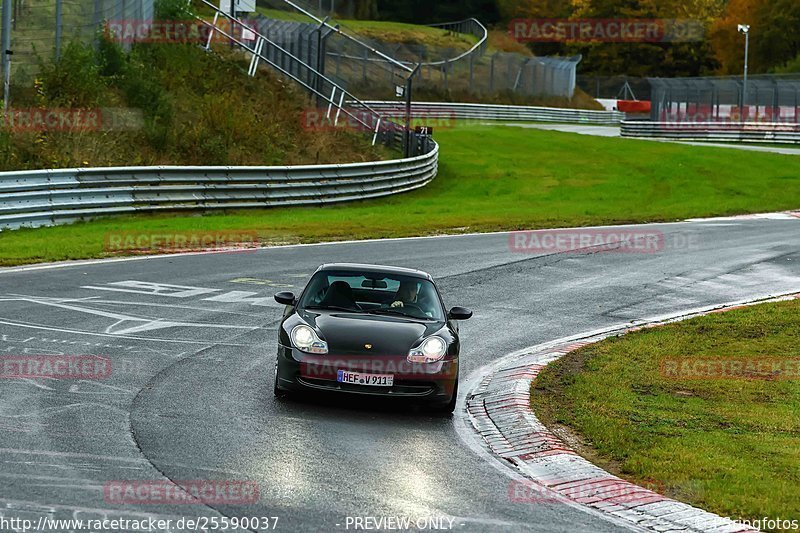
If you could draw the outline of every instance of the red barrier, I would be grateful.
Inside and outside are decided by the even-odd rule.
[[[618,100],[617,105],[617,109],[622,112],[635,113],[650,113],[651,109],[651,101],[640,101],[636,100],[632,101],[628,100]]]

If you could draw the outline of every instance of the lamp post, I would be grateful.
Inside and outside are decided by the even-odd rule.
[[[738,32],[745,34],[745,52],[744,67],[743,88],[741,112],[740,114],[743,122],[744,120],[744,110],[746,103],[748,84],[748,69],[749,47],[749,37],[750,25],[744,24],[739,24],[737,27]]]

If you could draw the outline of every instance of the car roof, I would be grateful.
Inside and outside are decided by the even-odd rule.
[[[426,272],[419,270],[400,267],[366,264],[344,263],[332,263],[321,265],[317,271],[333,271],[356,272],[361,272],[383,274],[399,274],[426,279],[432,281],[432,277]]]

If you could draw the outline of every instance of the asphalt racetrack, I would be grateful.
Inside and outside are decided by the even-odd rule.
[[[458,531],[608,532],[625,530],[620,525],[565,505],[518,503],[508,496],[513,471],[466,445],[457,428],[463,419],[463,397],[454,418],[430,416],[423,410],[360,400],[277,401],[272,394],[277,325],[283,310],[271,297],[280,290],[300,291],[312,272],[325,262],[364,262],[421,268],[436,277],[447,304],[473,308],[474,318],[462,324],[462,379],[491,360],[527,346],[613,325],[694,308],[800,290],[800,219],[741,219],[701,221],[624,228],[630,231],[664,232],[666,247],[653,253],[586,250],[548,254],[512,252],[507,233],[277,248],[250,252],[190,255],[0,271],[0,355],[99,355],[112,359],[112,374],[100,381],[6,379],[0,386],[0,458],[0,515],[37,519],[44,515],[57,518],[222,516],[278,516],[278,531],[345,530],[353,517],[447,517]],[[104,496],[104,485],[113,480],[165,480],[227,479],[257,481],[260,501],[247,505],[112,504]]]

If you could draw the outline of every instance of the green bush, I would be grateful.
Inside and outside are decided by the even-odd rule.
[[[46,103],[52,106],[89,108],[105,104],[103,97],[105,86],[105,81],[98,66],[93,48],[76,41],[67,44],[62,51],[60,59],[49,63],[40,63],[40,72],[41,92]]]
[[[0,170],[70,167],[168,164],[185,165],[269,165],[366,161],[383,158],[387,153],[370,146],[367,138],[350,132],[312,132],[301,129],[302,109],[314,105],[290,85],[280,81],[263,69],[255,79],[245,75],[247,57],[224,46],[210,52],[192,43],[134,43],[127,52],[119,43],[101,34],[95,43],[71,43],[65,47],[59,61],[42,62],[40,77],[30,86],[14,95],[16,106],[83,108],[122,108],[102,111],[105,123],[127,127],[97,131],[5,131],[0,137]],[[185,14],[184,1],[163,0],[159,16],[174,19]]]
[[[190,20],[194,18],[194,16],[186,0],[156,0],[154,6],[155,20]]]

